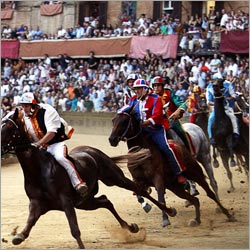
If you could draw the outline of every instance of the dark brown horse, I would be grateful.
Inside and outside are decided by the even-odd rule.
[[[140,230],[136,224],[130,225],[119,216],[110,200],[104,194],[98,197],[94,197],[98,192],[98,179],[108,186],[117,186],[134,192],[149,199],[161,209],[174,216],[173,210],[158,202],[131,180],[125,177],[120,168],[105,154],[98,149],[87,146],[80,146],[75,148],[70,152],[69,157],[73,161],[80,176],[84,176],[89,188],[87,197],[83,200],[71,185],[69,178],[64,168],[60,166],[50,154],[44,150],[40,150],[32,145],[26,132],[23,120],[20,112],[17,108],[14,113],[2,120],[1,139],[1,143],[2,153],[14,150],[22,168],[24,176],[26,193],[30,201],[29,208],[29,214],[26,226],[20,233],[16,234],[12,241],[14,245],[20,244],[28,237],[32,228],[38,220],[40,216],[51,210],[57,210],[64,211],[68,220],[72,236],[77,240],[79,248],[85,248],[81,239],[75,209],[91,210],[95,210],[99,208],[106,208],[111,212],[120,224],[122,228],[127,229],[134,234]]]
[[[230,182],[230,186],[229,191],[234,191],[233,178],[232,173],[229,166],[229,161],[231,167],[236,166],[235,156],[239,157],[243,157],[244,161],[246,162],[246,166],[249,166],[249,129],[246,124],[242,121],[242,117],[238,119],[240,135],[239,139],[237,144],[235,144],[233,136],[233,129],[232,124],[230,119],[227,115],[225,111],[224,102],[225,101],[223,93],[223,80],[219,80],[216,84],[213,85],[214,95],[214,120],[212,126],[212,130],[216,143],[216,147],[219,153],[222,160],[223,165],[227,173],[227,176]],[[213,163],[217,168],[219,165],[215,149],[215,146],[213,146]]]
[[[187,192],[182,184],[179,184],[165,158],[159,150],[157,146],[147,139],[147,135],[143,134],[139,121],[136,118],[133,112],[133,106],[131,109],[125,112],[119,112],[113,119],[113,128],[109,139],[111,146],[117,146],[120,141],[126,141],[129,149],[133,148],[136,146],[149,149],[151,153],[151,158],[146,162],[128,162],[128,168],[135,182],[139,184],[142,188],[146,190],[150,187],[155,187],[158,195],[158,201],[165,203],[164,193],[165,195],[165,189],[169,189],[179,197],[188,201],[195,206],[195,213],[196,215],[194,219],[190,221],[190,225],[198,225],[201,223],[200,216],[200,206],[199,199],[191,195]],[[175,143],[182,161],[185,163],[186,169],[183,173],[189,180],[192,180],[199,184],[206,192],[208,197],[215,201],[219,206],[224,214],[228,217],[229,221],[233,221],[235,220],[233,216],[229,214],[228,210],[224,208],[220,202],[216,197],[215,193],[211,190],[207,182],[200,166],[192,157],[185,147],[180,144]],[[167,214],[163,212],[163,227],[170,224]]]

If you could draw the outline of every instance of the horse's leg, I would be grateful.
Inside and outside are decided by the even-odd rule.
[[[165,193],[165,189],[159,188],[157,189],[158,201],[164,204],[166,204],[164,195]],[[162,211],[162,227],[165,227],[171,224],[169,218],[168,219],[168,214],[164,211]]]
[[[236,165],[235,159],[234,158],[233,145],[232,136],[229,136],[228,138],[227,136],[226,143],[229,150],[230,162],[230,167],[235,167]]]
[[[146,213],[151,212],[149,211],[153,208],[152,207],[149,203],[146,202],[142,196],[138,195],[136,195],[138,202],[139,202]]]
[[[232,222],[236,221],[236,220],[233,215],[231,215],[228,211],[221,203],[217,198],[215,194],[210,188],[204,177],[202,178],[198,176],[195,177],[197,183],[206,191],[207,196],[216,202],[220,208],[223,213],[227,216],[229,221]]]
[[[158,197],[158,201],[161,203],[166,204],[165,197],[164,198],[165,192],[165,184],[163,179],[161,175],[157,174],[156,174],[153,181],[155,187],[157,192]],[[169,218],[168,219],[168,214],[164,211],[162,211],[162,227],[165,227],[171,224]]]
[[[77,207],[78,209],[91,210],[95,210],[99,208],[105,208],[109,210],[114,216],[117,220],[121,226],[123,228],[128,230],[133,233],[137,233],[139,230],[139,228],[137,224],[133,223],[130,225],[120,217],[110,200],[104,195],[99,196],[101,197],[91,198],[89,199],[85,202],[81,204]]]
[[[196,189],[196,185],[195,182],[191,181],[193,180],[188,180],[187,178],[187,186],[189,187],[185,187],[185,190],[189,192],[192,196],[196,196],[199,195],[199,191]],[[191,201],[186,200],[185,203],[185,207],[188,207],[192,205],[190,202]]]
[[[226,169],[228,180],[229,178],[230,183],[230,187],[228,191],[229,192],[233,192],[235,190],[232,179],[232,172],[230,171],[228,162],[229,160],[229,153],[225,150],[221,150],[220,153],[224,168]]]
[[[79,249],[83,249],[85,248],[83,243],[81,239],[81,232],[80,232],[78,224],[75,210],[72,204],[71,200],[70,200],[66,197],[65,199],[64,197],[60,200],[62,200],[62,203],[63,209],[66,215],[70,228],[72,236],[76,239],[77,243],[78,243]]]
[[[214,168],[218,168],[219,167],[219,163],[217,159],[216,148],[215,146],[212,146],[213,156],[213,166]]]
[[[141,188],[134,182],[129,179],[121,172],[117,173],[116,171],[115,176],[109,175],[102,176],[101,180],[104,184],[108,186],[112,186],[116,185],[117,186],[131,191],[135,193],[140,196],[142,196],[148,199],[149,200],[162,210],[167,212],[169,216],[170,216],[174,217],[176,214],[176,209],[169,207],[165,207],[167,206],[163,203],[161,203],[156,200],[151,196],[149,194],[146,190],[144,190]]]
[[[176,182],[168,189],[170,190],[174,193],[179,197],[183,199],[185,199],[189,201],[193,206],[194,204],[195,210],[195,218],[191,220],[190,219],[189,226],[196,226],[200,224],[201,223],[200,216],[200,203],[198,198],[194,196],[185,191],[184,186]]]
[[[215,192],[216,196],[218,199],[219,200],[218,190],[218,186],[216,181],[214,175],[213,169],[211,163],[211,158],[209,150],[207,153],[203,152],[202,153],[201,155],[197,157],[197,159],[202,165],[206,171],[207,174],[209,178],[211,187],[212,187],[214,192]]]
[[[22,231],[22,232],[15,235],[12,241],[13,245],[17,245],[23,242],[29,235],[32,228],[36,223],[40,216],[48,211],[49,210],[46,210],[42,211],[42,207],[39,201],[37,200],[32,199],[30,200],[29,209],[29,213],[26,225]]]

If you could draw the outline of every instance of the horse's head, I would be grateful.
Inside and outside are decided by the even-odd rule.
[[[205,96],[200,96],[198,100],[198,105],[199,103],[198,108],[199,106],[199,111],[203,112],[207,111],[208,107],[207,103],[206,98]]]
[[[15,150],[18,145],[23,145],[28,142],[28,139],[27,134],[24,138],[25,132],[24,127],[24,123],[22,118],[22,114],[19,109],[16,108],[15,111],[13,111],[9,113],[4,117],[3,116],[1,127],[1,150],[2,154],[6,153],[10,151]]]
[[[219,78],[215,80],[214,79],[213,86],[214,95],[215,97],[219,97],[223,96],[224,88],[224,84],[223,86],[224,80],[224,79]]]
[[[109,138],[109,141],[112,147],[113,145],[114,147],[118,145],[120,141],[127,141],[132,139],[138,136],[138,135],[141,131],[140,123],[135,114],[133,111],[133,107],[127,107],[124,109],[120,109],[122,110],[118,111],[114,118],[112,120],[113,126],[111,134]]]

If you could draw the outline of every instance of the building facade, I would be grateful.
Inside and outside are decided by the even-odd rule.
[[[189,20],[190,16],[197,14],[201,17],[204,12],[207,16],[211,10],[220,11],[224,8],[227,12],[232,10],[236,11],[240,10],[249,13],[249,1],[63,1],[63,10],[60,14],[48,16],[41,15],[41,4],[57,4],[61,1],[48,1],[44,2],[38,1],[6,1],[9,2],[14,2],[13,14],[11,18],[1,20],[1,27],[8,25],[19,28],[21,24],[28,26],[29,28],[38,26],[46,33],[56,33],[58,28],[62,26],[65,28],[75,27],[77,23],[82,24],[89,16],[99,17],[99,23],[102,24],[115,26],[116,25],[121,25],[121,21],[124,16],[129,16],[134,22],[139,18],[141,14],[145,14],[147,18],[155,20],[162,17],[164,13],[169,14],[175,18],[179,18],[181,22]]]

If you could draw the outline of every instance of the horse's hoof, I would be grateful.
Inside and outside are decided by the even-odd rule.
[[[129,230],[131,233],[135,233],[139,232],[139,228],[137,224],[133,223],[132,223],[129,229]]]
[[[13,239],[12,242],[14,245],[18,245],[24,241],[25,239],[24,235],[21,233],[20,234],[16,234]]]
[[[177,213],[177,210],[174,208],[170,208],[171,212],[168,212],[168,215],[172,217],[175,217]]]
[[[170,221],[168,219],[164,219],[162,225],[162,227],[165,227],[171,225]]]
[[[230,163],[230,167],[235,167],[236,166],[236,162],[233,160],[231,160]]]
[[[234,192],[236,190],[234,189],[236,188],[233,187],[229,188],[227,192],[230,193]]]
[[[193,219],[189,221],[188,226],[191,227],[195,227],[199,225],[200,223],[195,219]]]
[[[219,166],[219,162],[217,161],[213,161],[213,166],[214,168],[218,168]]]
[[[146,213],[150,212],[150,211],[152,208],[152,206],[146,202],[143,202],[142,205],[142,207]]]
[[[230,216],[228,219],[228,222],[237,222],[237,220],[234,216]]]

